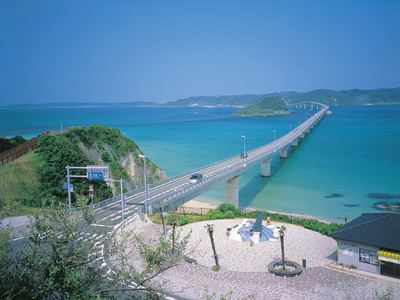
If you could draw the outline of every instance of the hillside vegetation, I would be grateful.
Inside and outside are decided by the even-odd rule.
[[[0,215],[30,214],[36,211],[35,209],[41,206],[39,195],[40,189],[39,172],[44,163],[40,156],[34,152],[30,152],[14,161],[0,167]]]
[[[239,110],[235,112],[236,115],[247,116],[264,116],[279,115],[288,114],[289,112],[287,105],[279,97],[273,96],[267,96],[262,101]]]
[[[202,96],[180,99],[176,101],[168,102],[167,105],[172,106],[230,106],[243,107],[251,105],[261,101],[266,97],[271,96],[277,96],[281,98],[287,103],[296,103],[306,101],[314,101],[319,102],[333,106],[336,105],[352,105],[375,104],[389,104],[400,103],[400,88],[384,88],[380,89],[364,90],[359,89],[343,90],[319,89],[306,92],[299,92],[289,91],[256,95],[249,94],[239,95],[215,96]]]
[[[142,159],[137,156],[142,153],[136,144],[125,136],[117,129],[95,125],[87,128],[73,128],[61,134],[55,135],[43,134],[38,137],[37,149],[13,162],[0,167],[0,182],[6,187],[7,195],[3,201],[4,205],[8,207],[7,211],[2,209],[2,214],[15,214],[18,207],[22,206],[31,207],[46,207],[56,204],[66,204],[67,193],[63,188],[63,184],[66,180],[66,166],[108,165],[112,179],[124,179],[126,190],[142,186],[144,181],[143,176],[144,163]],[[95,194],[94,200],[95,202],[111,197],[115,193],[119,193],[119,188],[109,185],[103,181],[90,181],[84,178],[74,178],[70,180],[74,187],[73,199],[74,205],[83,205],[88,203],[88,191],[90,183],[94,186]],[[147,170],[147,178],[149,183],[156,182],[167,175],[154,164],[146,158]],[[86,175],[85,170],[73,170],[73,174],[80,175]]]

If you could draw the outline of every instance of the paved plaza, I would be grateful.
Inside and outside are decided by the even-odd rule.
[[[241,223],[240,219],[233,220],[219,220],[189,224],[183,227],[183,232],[193,231],[188,251],[191,257],[197,260],[198,264],[192,264],[184,262],[166,271],[157,277],[156,283],[161,285],[171,296],[187,299],[206,299],[206,295],[216,294],[218,300],[220,295],[231,294],[232,299],[377,299],[387,291],[392,295],[392,299],[400,299],[400,282],[386,280],[335,269],[332,253],[336,250],[336,244],[333,239],[295,225],[285,224],[287,231],[285,240],[286,250],[288,258],[299,262],[301,258],[306,258],[308,266],[301,275],[293,278],[278,277],[267,272],[266,266],[271,260],[280,254],[280,243],[270,241],[257,244],[252,247],[247,243],[243,243],[231,240],[225,235],[226,227]],[[160,227],[150,222],[144,223],[136,221],[127,227],[135,228],[136,232],[145,236],[154,241],[161,232]],[[213,264],[212,251],[207,231],[203,226],[208,223],[214,223],[216,247],[222,269],[218,273],[211,270]],[[139,257],[132,252],[135,261]]]

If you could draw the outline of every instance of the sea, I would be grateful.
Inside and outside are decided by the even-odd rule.
[[[273,158],[271,178],[260,177],[260,166],[256,165],[240,175],[240,206],[272,211],[309,215],[318,218],[338,222],[356,217],[363,213],[382,211],[382,203],[395,204],[400,202],[400,105],[331,107],[332,114],[324,118],[296,148],[291,148],[287,159]],[[29,138],[46,131],[55,131],[74,126],[87,126],[93,124],[102,124],[120,129],[122,133],[136,142],[148,157],[171,177],[234,155],[239,155],[243,150],[243,140],[242,135],[246,136],[246,146],[248,150],[270,142],[286,133],[315,112],[307,108],[285,116],[257,117],[233,116],[234,108],[164,107],[73,106],[65,107],[38,106],[27,108],[0,108],[0,135],[7,136],[21,135]],[[203,195],[206,200],[224,202],[224,183],[219,183]]]

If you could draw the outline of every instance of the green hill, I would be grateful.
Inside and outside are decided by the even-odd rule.
[[[142,153],[138,146],[131,140],[126,137],[117,129],[95,125],[87,128],[72,128],[64,133],[55,135],[43,134],[38,137],[38,143],[36,151],[29,153],[10,163],[0,167],[0,210],[2,215],[24,213],[32,207],[47,207],[53,204],[66,204],[67,193],[61,188],[66,180],[66,166],[108,165],[113,179],[123,178],[125,182],[125,190],[143,186],[143,171],[144,167],[143,160],[137,156]],[[99,201],[118,193],[120,188],[108,185],[103,181],[90,181],[84,178],[73,179],[70,181],[74,186],[73,201],[75,205],[88,204],[88,194],[89,184],[94,185],[95,195],[94,202]],[[155,182],[166,176],[164,172],[148,159],[146,159],[147,169],[147,179],[149,183]],[[74,174],[85,175],[85,169],[79,172],[75,169]]]
[[[287,106],[283,101],[283,100],[278,97],[274,96],[267,96],[262,101],[239,110],[235,112],[236,115],[245,116],[261,116],[282,115],[290,113]]]
[[[40,156],[34,152],[30,152],[14,161],[0,167],[0,216],[3,215],[30,214],[34,213],[36,208],[41,206],[39,199],[40,190],[39,171],[43,167],[44,163]]]
[[[277,96],[284,100],[287,103],[296,103],[306,101],[312,101],[319,102],[333,106],[337,105],[341,106],[348,105],[381,104],[400,104],[400,88],[382,88],[383,89],[360,90],[362,89],[341,90],[321,89],[304,92],[287,91],[256,95],[252,94],[217,96],[206,96],[190,97],[167,103],[167,106],[218,106],[222,107],[226,106],[243,107],[251,105],[259,102],[267,96]]]

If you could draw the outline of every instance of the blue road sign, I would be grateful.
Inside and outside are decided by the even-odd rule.
[[[88,175],[88,179],[93,180],[104,180],[104,174],[102,170],[97,170],[99,171],[90,171],[86,174]]]
[[[63,190],[68,190],[68,183],[67,182],[63,182]],[[74,191],[73,184],[70,184],[69,186],[70,192],[73,192]]]

